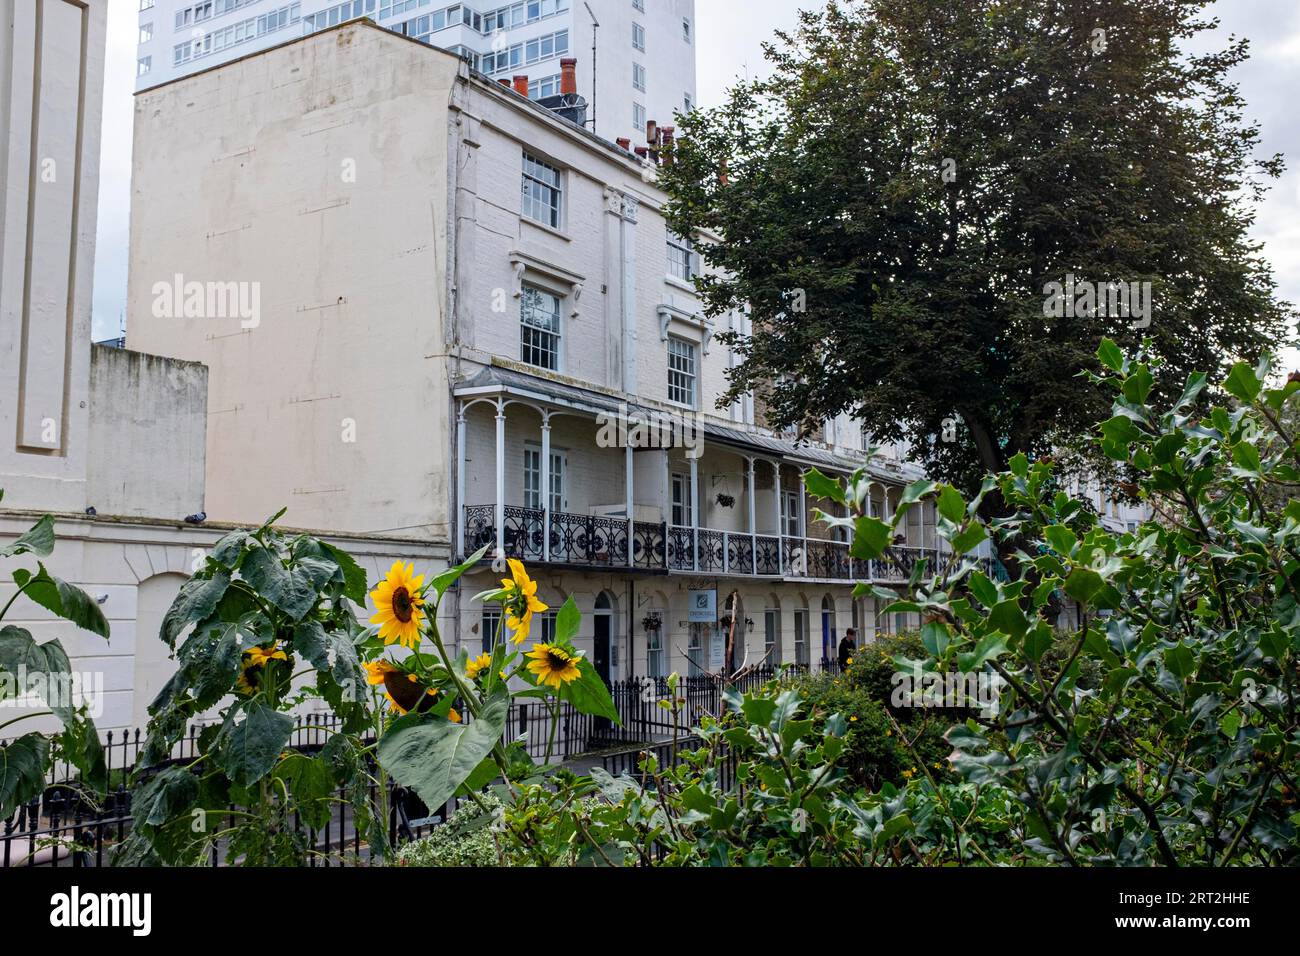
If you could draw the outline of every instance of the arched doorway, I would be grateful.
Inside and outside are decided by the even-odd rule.
[[[159,637],[162,620],[187,578],[183,575],[170,573],[153,576],[139,583],[137,590],[136,638],[133,665],[133,682],[132,727],[144,728],[149,720],[148,706],[174,674],[178,666],[166,644]]]

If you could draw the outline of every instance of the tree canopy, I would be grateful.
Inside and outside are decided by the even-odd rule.
[[[1104,336],[1132,348],[1148,337],[1159,368],[1154,400],[1172,400],[1195,369],[1217,381],[1237,359],[1253,360],[1290,337],[1291,307],[1277,299],[1271,268],[1247,233],[1268,182],[1284,169],[1281,156],[1256,158],[1260,135],[1228,73],[1249,55],[1243,39],[1203,56],[1188,53],[1189,41],[1216,24],[1202,15],[1205,0],[861,0],[801,13],[799,29],[766,46],[772,76],[736,85],[723,106],[682,118],[676,146],[659,179],[671,196],[667,212],[675,230],[703,234],[701,291],[709,316],[744,308],[753,319],[753,336],[724,335],[742,356],[723,403],[752,390],[762,399],[770,425],[814,429],[820,421],[846,411],[858,415],[880,441],[909,441],[933,476],[971,487],[1021,452],[1036,457],[1067,446],[1109,411],[1109,397],[1081,371],[1097,371],[1096,351]]]

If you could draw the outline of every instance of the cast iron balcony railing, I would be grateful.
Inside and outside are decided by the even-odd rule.
[[[549,542],[542,536],[547,517],[543,510],[506,506],[504,510],[504,548],[506,556],[526,561],[610,567],[632,567],[651,570],[664,568],[664,534],[662,524],[633,521],[631,529],[626,519],[552,512],[549,521]],[[465,551],[471,553],[485,546],[492,548],[496,545],[495,506],[491,505],[466,506]],[[628,555],[629,543],[632,548],[633,562],[629,566]]]
[[[547,519],[543,510],[506,506],[503,510],[505,555],[529,562],[548,562],[568,565],[722,575],[804,578],[839,581],[869,580],[890,585],[907,582],[919,562],[926,561],[926,574],[933,574],[947,555],[938,549],[891,545],[879,559],[867,561],[851,558],[849,543],[824,539],[759,534],[677,526],[607,517],[551,512],[549,523],[549,548],[542,531]],[[465,554],[496,545],[495,505],[478,505],[465,507]],[[986,574],[994,574],[995,562],[988,558],[981,561]]]

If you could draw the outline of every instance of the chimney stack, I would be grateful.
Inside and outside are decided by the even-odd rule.
[[[646,127],[646,142],[652,146],[657,145],[658,139],[658,131],[657,122],[653,120],[648,120]]]
[[[669,165],[672,161],[671,151],[674,144],[675,132],[675,127],[664,127],[661,129],[663,162]]]
[[[578,95],[577,76],[577,58],[566,58],[560,60],[562,73],[561,82],[561,94],[567,96],[574,96]]]
[[[529,94],[529,77],[526,75],[515,75],[513,78],[513,87],[515,92],[527,98]]]

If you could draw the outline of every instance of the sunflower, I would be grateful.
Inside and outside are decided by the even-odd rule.
[[[471,680],[475,679],[481,671],[490,666],[491,660],[491,655],[487,653],[483,653],[477,657],[469,660],[466,666],[466,677]]]
[[[577,662],[579,658],[559,646],[544,643],[534,644],[533,648],[525,656],[531,659],[527,669],[535,675],[539,685],[554,687],[558,690],[565,683],[578,679],[581,675]]]
[[[376,612],[369,621],[373,624],[381,624],[379,635],[387,645],[398,641],[405,647],[414,649],[420,641],[420,627],[424,617],[423,600],[419,593],[423,585],[424,575],[414,576],[412,564],[402,565],[400,561],[395,562],[385,578],[370,595],[376,606]]]
[[[243,652],[240,672],[235,685],[236,692],[243,695],[250,696],[258,690],[260,682],[257,672],[263,669],[268,662],[275,660],[288,661],[287,653],[278,649],[278,641],[268,649],[257,646]]]
[[[385,688],[385,694],[393,711],[405,715],[413,709],[422,714],[432,709],[440,693],[439,689],[427,687],[420,683],[416,675],[406,673],[390,665],[384,671],[381,680]],[[453,707],[449,712],[448,719],[456,724],[462,719]]]
[[[522,644],[529,635],[533,613],[548,611],[548,606],[536,598],[537,583],[529,577],[523,564],[515,559],[507,559],[512,573],[512,579],[503,579],[502,583],[506,593],[504,604],[507,612],[507,625],[513,632],[513,639],[516,644]]]
[[[375,686],[384,684],[386,675],[397,670],[392,664],[385,660],[381,659],[372,662],[364,663],[363,666],[367,674],[367,681],[369,685]]]

